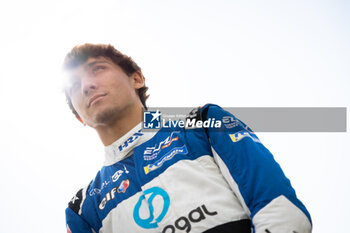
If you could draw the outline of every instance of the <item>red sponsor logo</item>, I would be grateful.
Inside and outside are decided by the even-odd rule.
[[[177,141],[178,139],[178,135],[176,138],[172,138],[169,143],[166,144],[161,147],[161,149],[163,149],[169,146],[170,146],[173,141]]]
[[[123,180],[119,186],[117,190],[118,193],[125,193],[126,189],[128,188],[130,183],[128,179],[127,180]]]

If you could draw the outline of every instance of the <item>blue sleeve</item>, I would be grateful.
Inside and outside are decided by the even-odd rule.
[[[202,120],[209,119],[221,120],[221,129],[208,129],[207,132],[213,152],[214,158],[227,182],[240,200],[243,207],[250,216],[255,232],[280,232],[278,233],[287,232],[311,232],[311,218],[306,208],[298,198],[289,180],[284,174],[280,166],[274,159],[272,155],[262,144],[257,136],[243,123],[236,118],[230,113],[215,105],[206,105],[201,110]]]
[[[82,206],[83,206],[86,199],[86,194],[87,190],[91,183],[90,183],[87,187],[80,189],[70,201],[66,210],[66,221],[67,233],[95,233],[95,232],[91,226],[82,216]]]
[[[92,229],[89,225],[81,216],[76,213],[70,208],[68,207],[66,210],[66,221],[67,233],[93,233]]]

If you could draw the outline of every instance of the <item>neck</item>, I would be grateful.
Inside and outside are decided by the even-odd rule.
[[[107,146],[111,144],[120,138],[129,131],[142,121],[142,115],[143,107],[138,105],[138,106],[133,107],[128,109],[123,112],[123,115],[118,117],[118,118],[113,124],[100,126],[96,128],[95,128],[102,142],[105,146]]]

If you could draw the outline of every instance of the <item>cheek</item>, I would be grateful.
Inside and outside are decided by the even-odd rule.
[[[133,87],[132,86],[131,82],[125,78],[124,79],[116,81],[110,86],[113,90],[114,93],[121,98],[127,98],[133,94],[135,92]]]
[[[82,110],[83,108],[82,109],[82,104],[83,104],[81,99],[80,99],[76,96],[72,96],[71,98],[71,102],[73,107],[78,114],[81,115]]]

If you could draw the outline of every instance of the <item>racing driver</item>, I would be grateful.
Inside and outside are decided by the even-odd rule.
[[[222,123],[217,130],[202,127],[192,128],[174,126],[169,129],[162,128],[157,131],[147,132],[142,127],[143,113],[146,109],[147,89],[144,77],[139,66],[129,57],[123,54],[110,45],[96,44],[85,44],[74,47],[66,56],[63,67],[69,73],[69,84],[64,88],[68,104],[79,121],[95,129],[105,147],[105,158],[104,165],[93,180],[83,188],[79,190],[69,203],[66,212],[66,222],[67,232],[76,233],[136,233],[141,232],[160,233],[246,233],[250,232],[265,233],[308,233],[312,230],[311,218],[306,208],[297,197],[295,191],[272,155],[261,143],[259,139],[250,129],[228,112],[216,105],[208,104],[191,112],[188,119],[197,122],[215,119]]]

